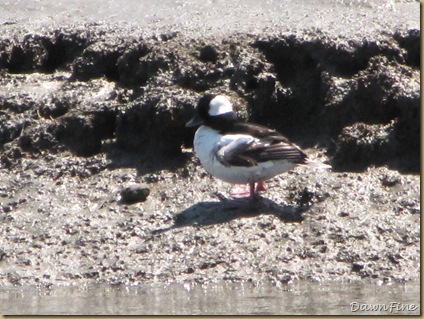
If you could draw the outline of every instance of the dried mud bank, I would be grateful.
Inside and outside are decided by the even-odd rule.
[[[55,30],[51,32],[3,36],[0,42],[0,231],[0,281],[2,285],[35,284],[43,285],[100,282],[132,284],[155,281],[266,280],[284,283],[299,279],[322,280],[346,280],[367,279],[377,282],[405,281],[419,279],[420,233],[419,169],[420,35],[419,30],[404,30],[366,38],[332,37],[316,29],[294,34],[235,34],[224,37],[192,38],[177,32],[147,36],[139,30],[128,31],[88,25],[83,28]],[[183,127],[204,91],[226,93],[234,102],[241,117],[276,128],[304,148],[312,156],[331,162],[334,170],[326,172],[299,169],[271,180],[265,196],[256,207],[244,207],[223,199],[229,186],[212,178],[203,171],[190,148],[194,132]],[[126,206],[120,199],[121,190],[143,182],[148,185],[146,202]]]

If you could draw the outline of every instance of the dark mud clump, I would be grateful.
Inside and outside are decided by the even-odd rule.
[[[0,282],[4,285],[35,284],[44,285],[95,282],[132,284],[153,281],[267,280],[284,283],[299,279],[322,280],[350,280],[365,279],[377,282],[405,281],[419,278],[420,261],[419,142],[419,107],[420,95],[419,30],[403,30],[373,38],[352,38],[332,37],[315,29],[295,34],[245,34],[192,38],[176,33],[145,36],[141,31],[107,30],[93,25],[83,29],[62,29],[44,33],[3,37],[0,44],[0,230]],[[183,126],[192,115],[198,99],[205,91],[229,95],[241,117],[275,128],[285,134],[314,158],[331,163],[334,171],[310,171],[300,168],[271,180],[263,199],[252,207],[226,199],[228,186],[205,173],[191,151],[194,131]],[[122,189],[147,182],[150,193],[142,202],[121,201]]]
[[[150,189],[147,185],[143,184],[139,185],[131,185],[123,189],[120,194],[121,194],[121,203],[128,204],[133,204],[139,202],[143,202],[146,200],[150,193]]]

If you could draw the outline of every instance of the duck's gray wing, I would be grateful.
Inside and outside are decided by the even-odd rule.
[[[260,163],[270,161],[286,160],[293,163],[302,164],[306,158],[306,154],[301,151],[299,147],[289,142],[286,138],[276,136],[263,138],[259,139],[249,135],[237,134],[229,134],[224,136],[218,145],[217,156],[218,160],[223,164],[227,166],[244,166],[248,167],[257,165]]]
[[[298,164],[304,164],[307,156],[298,146],[291,142],[283,135],[276,131],[260,125],[240,122],[232,126],[228,129],[221,132],[224,136],[223,141],[226,137],[232,140],[223,147],[227,147],[221,151],[223,155],[228,151],[225,157],[225,161],[230,165],[239,166],[252,166],[264,162],[271,161],[286,160]]]

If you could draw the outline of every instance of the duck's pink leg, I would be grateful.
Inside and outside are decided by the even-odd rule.
[[[264,181],[260,181],[262,182],[258,182],[256,188],[256,192],[261,192],[266,190],[265,183]]]
[[[258,193],[266,190],[265,184],[266,183],[262,181],[257,183],[257,184],[255,189],[255,183],[247,184],[236,184],[231,188],[230,193],[229,191],[230,195],[231,196],[235,198],[239,198],[248,197],[248,196],[253,197],[255,193]]]
[[[235,184],[231,189],[229,193],[231,194],[229,195],[235,198],[241,198],[246,197],[250,195],[250,189],[248,185],[246,184]]]

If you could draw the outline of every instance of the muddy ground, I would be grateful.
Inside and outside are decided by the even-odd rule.
[[[222,279],[285,283],[302,279],[318,281],[337,280],[367,280],[378,283],[401,282],[420,279],[420,33],[418,29],[388,28],[384,31],[343,36],[313,27],[281,32],[278,27],[256,32],[196,34],[167,30],[156,33],[135,27],[130,28],[94,23],[77,26],[42,28],[31,31],[12,21],[4,24],[0,44],[0,280],[1,286],[34,284],[44,286],[102,282],[117,284],[182,281],[205,282]],[[194,131],[183,126],[192,115],[198,99],[205,92],[224,93],[232,99],[241,117],[279,130],[303,148],[311,157],[332,164],[332,171],[318,171],[299,168],[270,180],[266,191],[257,205],[251,208],[228,198],[229,185],[210,176],[203,170],[191,149]],[[120,193],[128,186],[146,184],[150,191],[146,201],[133,204],[123,203]]]

